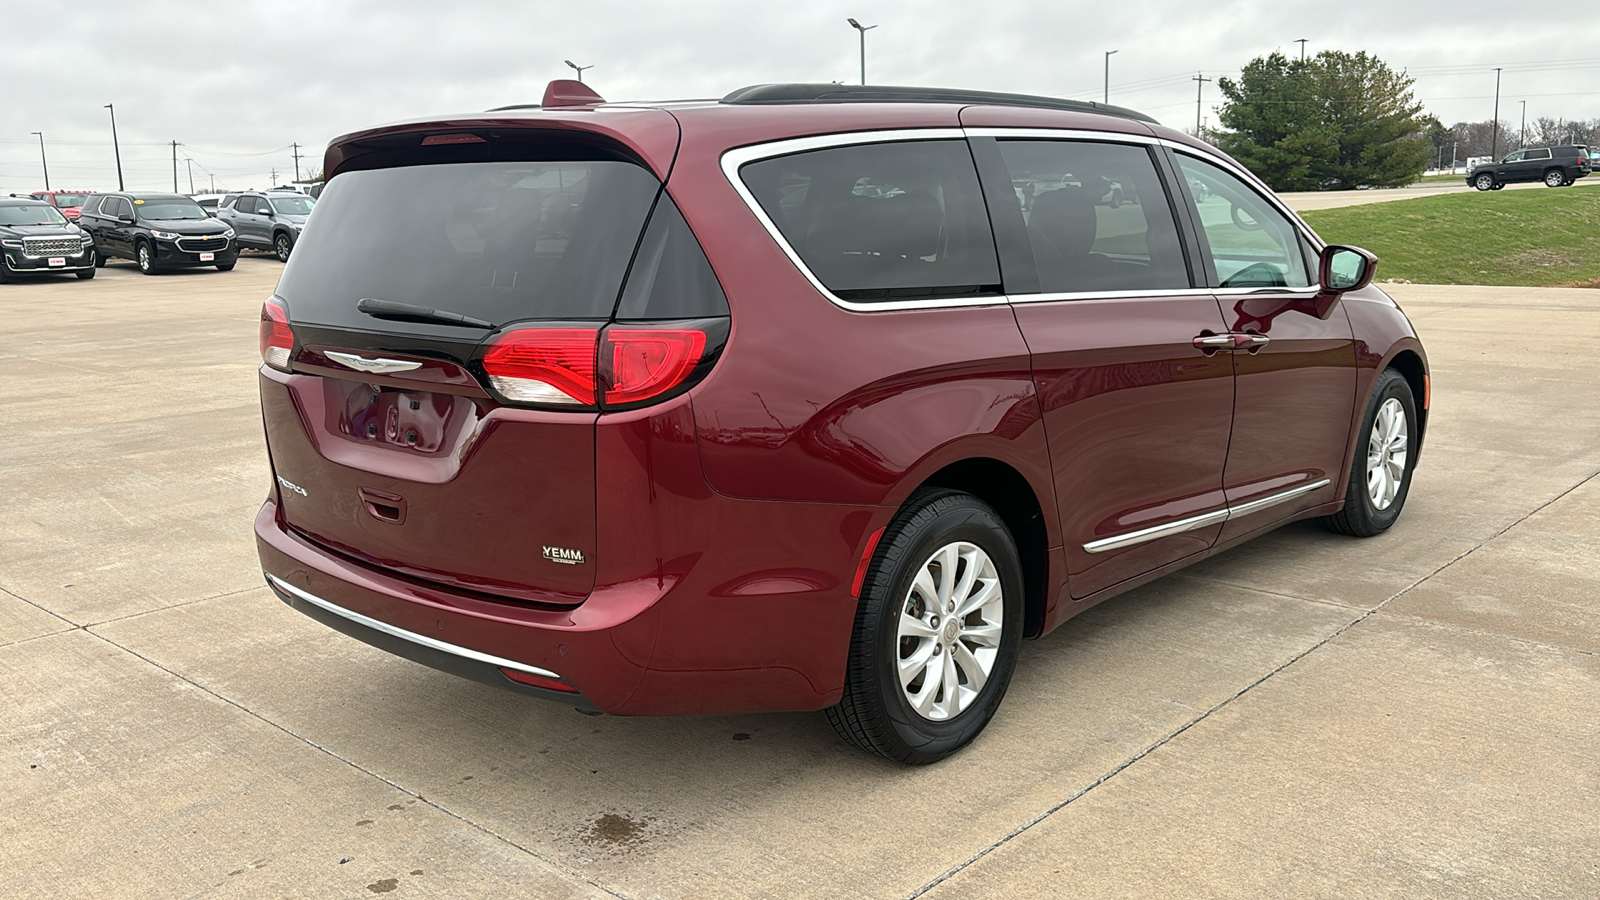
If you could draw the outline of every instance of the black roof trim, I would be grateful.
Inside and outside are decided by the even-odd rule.
[[[1137,111],[1095,102],[1031,95],[958,89],[900,86],[790,83],[753,85],[735,90],[721,99],[723,104],[754,104],[886,102],[947,103],[1038,108],[1101,114],[1156,124],[1157,120]]]

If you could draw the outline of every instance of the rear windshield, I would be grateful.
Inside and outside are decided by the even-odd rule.
[[[501,324],[522,319],[608,319],[615,307],[623,279],[660,185],[650,172],[632,163],[610,160],[560,162],[524,161],[459,163],[348,171],[330,183],[316,204],[319,209],[285,269],[278,287],[293,321],[366,330],[429,331],[437,326],[382,321],[357,312],[357,301],[371,298],[429,307]]]
[[[59,207],[65,208],[74,207],[80,207],[89,195],[84,193],[58,193],[54,195],[54,203]]]

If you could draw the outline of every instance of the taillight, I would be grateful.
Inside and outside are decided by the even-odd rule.
[[[593,406],[596,402],[596,368],[598,333],[595,329],[568,328],[564,329],[527,329],[510,332],[498,339],[484,354],[482,365],[493,387],[508,399],[528,403]]]
[[[658,398],[686,384],[707,354],[708,332],[695,328],[612,326],[603,328],[531,328],[512,331],[495,340],[484,353],[482,366],[491,386],[504,398],[518,403],[612,408],[632,405]]]
[[[269,298],[263,305],[260,318],[259,344],[262,359],[268,366],[288,372],[294,341],[294,336],[290,328],[284,306],[274,298]]]
[[[682,384],[699,362],[706,345],[706,334],[697,330],[620,328],[613,326],[604,332],[602,346],[602,377],[605,383],[604,398],[607,405],[636,403],[663,394]]]

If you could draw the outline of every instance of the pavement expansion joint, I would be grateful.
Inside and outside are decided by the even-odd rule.
[[[633,900],[633,898],[543,855],[532,849],[414,791],[383,775],[358,763],[315,741],[263,716],[240,703],[106,636],[93,631],[91,626],[80,626],[80,630],[130,655],[281,732],[313,749],[438,811],[493,839],[519,851],[561,873],[620,900]]]
[[[1454,565],[1531,517],[1582,487],[1600,475],[1597,470],[1421,577],[1289,659],[1112,768],[1071,795],[1032,818],[908,895],[906,900],[916,900],[1089,793],[1264,683],[1362,623],[1414,589]]]

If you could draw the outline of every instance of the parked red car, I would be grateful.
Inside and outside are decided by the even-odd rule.
[[[75,222],[79,217],[80,209],[83,203],[92,192],[86,191],[47,191],[35,191],[30,195],[35,199],[42,200],[56,207],[69,219]]]
[[[261,317],[261,396],[275,485],[254,526],[268,583],[292,607],[378,647],[476,680],[619,715],[671,715],[821,709],[847,741],[898,761],[931,763],[969,743],[993,716],[1015,668],[1020,645],[1106,598],[1294,520],[1316,517],[1341,534],[1378,535],[1401,513],[1427,421],[1428,377],[1424,351],[1399,307],[1369,283],[1376,259],[1359,249],[1325,245],[1257,179],[1214,148],[1118,107],[1018,95],[834,85],[765,85],[697,104],[606,104],[577,82],[555,82],[542,105],[394,125],[340,137],[326,152],[327,188]]]

